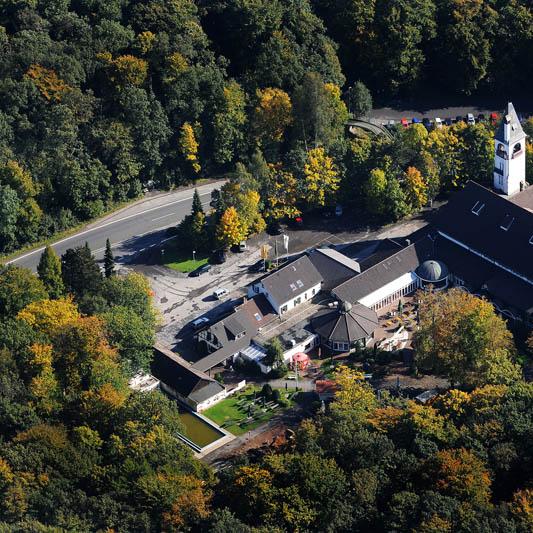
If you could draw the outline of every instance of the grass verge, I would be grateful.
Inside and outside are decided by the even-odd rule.
[[[177,250],[174,246],[171,245],[164,248],[164,253],[161,259],[162,264],[167,267],[182,273],[190,273],[208,262],[208,255],[203,253],[196,253],[193,261],[191,253],[186,253],[181,250]]]

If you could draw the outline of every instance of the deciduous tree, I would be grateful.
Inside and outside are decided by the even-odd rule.
[[[309,205],[314,206],[323,206],[327,203],[331,203],[339,187],[340,179],[332,158],[327,155],[323,147],[319,147],[309,151],[307,155],[307,162],[304,167],[305,185],[305,198]]]
[[[236,209],[234,207],[230,207],[225,210],[221,217],[217,227],[216,234],[217,240],[220,245],[224,247],[228,247],[237,244],[246,238],[246,234],[245,229],[240,219]]]

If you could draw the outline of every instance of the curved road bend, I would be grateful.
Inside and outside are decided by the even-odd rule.
[[[106,238],[110,239],[117,262],[124,262],[125,258],[162,241],[165,237],[165,229],[175,225],[190,213],[194,188],[190,188],[169,193],[141,201],[101,220],[91,224],[78,233],[55,242],[51,245],[59,256],[68,249],[84,245],[87,241],[97,260],[102,259],[105,248]],[[44,247],[39,248],[22,254],[9,262],[35,271]],[[221,181],[197,187],[204,207],[209,205],[212,190],[220,187],[224,182]]]

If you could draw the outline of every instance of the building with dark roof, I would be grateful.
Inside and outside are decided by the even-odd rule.
[[[212,368],[236,357],[241,351],[250,346],[252,340],[262,328],[277,317],[265,295],[259,294],[235,308],[232,314],[198,333],[196,337],[198,344],[204,347],[209,354],[193,364],[195,369],[206,372]]]
[[[322,284],[321,289],[327,291],[344,282],[361,272],[361,268],[358,262],[350,258],[336,250],[331,248],[319,248],[310,251],[308,255],[311,262],[322,277]]]
[[[189,363],[173,352],[159,345],[154,345],[154,356],[151,366],[152,375],[160,381],[161,389],[188,406],[195,411],[199,412],[213,405],[227,396],[225,387],[204,373],[199,371],[193,367]]]
[[[306,254],[266,275],[252,283],[247,290],[250,298],[260,294],[264,295],[270,303],[277,314],[281,315],[313,298],[321,290],[323,278]]]
[[[342,302],[335,310],[325,310],[318,313],[313,317],[311,322],[313,330],[319,335],[323,344],[335,351],[342,352],[346,352],[356,348],[358,345],[362,347],[368,344],[378,326],[378,317],[375,311],[361,304],[357,304],[353,305],[348,302]]]

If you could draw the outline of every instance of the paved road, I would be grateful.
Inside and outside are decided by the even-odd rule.
[[[128,257],[148,247],[159,243],[166,238],[165,230],[181,221],[190,211],[192,203],[193,189],[183,189],[178,191],[152,197],[139,202],[116,213],[90,225],[79,233],[56,242],[53,247],[57,254],[61,255],[68,249],[88,243],[97,259],[102,259],[107,237],[111,241],[117,262],[126,262]],[[9,262],[29,268],[35,271],[43,248],[39,248],[30,252],[25,253]],[[221,186],[221,181],[197,187],[204,207],[209,204],[211,191]]]
[[[410,120],[413,118],[428,118],[433,119],[437,117],[443,119],[449,117],[454,118],[460,115],[464,117],[469,113],[473,113],[476,118],[479,114],[484,114],[487,118],[493,111],[501,114],[502,110],[494,109],[487,109],[483,107],[467,106],[451,106],[438,109],[395,109],[388,107],[374,109],[369,113],[368,120],[380,123],[385,123],[390,119],[398,121],[405,117]]]

